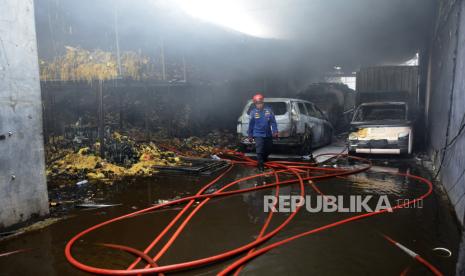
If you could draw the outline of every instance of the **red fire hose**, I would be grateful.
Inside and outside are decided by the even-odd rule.
[[[267,252],[272,249],[297,239],[354,221],[388,212],[387,208],[376,212],[360,214],[319,227],[257,249],[257,247],[273,237],[292,221],[302,206],[298,206],[280,225],[266,233],[273,216],[273,211],[269,215],[255,240],[228,251],[204,258],[180,263],[159,266],[155,266],[156,263],[170,247],[196,213],[208,203],[210,199],[266,189],[275,188],[275,195],[279,195],[279,186],[284,185],[298,184],[300,189],[300,196],[305,196],[305,181],[311,181],[311,187],[318,193],[322,194],[312,182],[318,180],[346,176],[367,170],[371,167],[371,163],[368,159],[340,154],[324,154],[337,157],[343,157],[360,161],[362,165],[357,168],[350,169],[316,167],[313,163],[305,162],[275,161],[266,163],[267,167],[274,171],[249,176],[232,181],[213,193],[205,194],[206,191],[226,175],[235,165],[255,166],[257,162],[241,153],[231,151],[223,151],[224,157],[228,159],[231,164],[228,169],[199,190],[197,194],[150,207],[102,222],[79,233],[68,242],[65,248],[65,255],[68,261],[77,268],[91,273],[111,275],[132,275],[169,272],[179,270],[188,269],[225,260],[242,253],[246,253],[244,256],[225,268],[219,275],[224,275],[235,272],[239,273],[245,264],[254,258]],[[126,269],[110,269],[91,266],[81,262],[72,255],[72,248],[76,241],[83,238],[86,234],[117,221],[134,217],[145,213],[176,204],[186,204],[161,232],[153,240],[143,252],[136,249],[130,250],[121,246],[119,248],[140,256]],[[236,190],[226,190],[244,181],[264,176],[274,174],[275,182],[254,187]],[[423,195],[393,207],[394,210],[410,205],[429,196],[433,190],[431,182],[421,177],[408,174],[398,174],[418,180],[426,185],[428,189]],[[186,216],[180,223],[158,253],[152,259],[153,263],[146,260],[146,255],[152,250],[183,216]],[[149,264],[144,268],[134,268],[143,258]],[[279,174],[295,176],[287,180],[279,180]],[[191,211],[190,209],[196,201],[201,201]]]
[[[400,249],[411,257],[419,262],[431,271],[434,275],[438,276],[442,276],[443,274],[434,266],[418,254],[401,244],[390,237],[386,235],[383,235],[384,238],[391,243]]]

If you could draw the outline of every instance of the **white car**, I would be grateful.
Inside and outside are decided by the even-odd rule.
[[[319,110],[317,106],[310,102],[298,99],[286,98],[265,98],[264,102],[266,106],[270,107],[275,115],[279,133],[279,138],[272,140],[274,144],[299,147],[301,155],[305,155],[310,154],[312,149],[318,147],[331,143],[333,132],[333,128],[331,124],[327,119],[323,112]],[[246,104],[242,113],[238,120],[237,129],[241,144],[245,146],[255,143],[246,140],[250,118],[249,114],[254,106],[251,99]]]
[[[348,142],[349,153],[387,154],[411,154],[413,143],[413,130],[412,123],[409,118],[408,106],[406,102],[372,102],[362,104],[356,109],[351,124],[351,132],[349,133]]]

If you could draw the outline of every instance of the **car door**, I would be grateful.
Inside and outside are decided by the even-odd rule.
[[[292,121],[296,122],[295,123],[296,129],[296,134],[300,135],[304,133],[305,129],[305,119],[307,118],[303,117],[307,115],[301,113],[306,112],[305,108],[300,109],[298,103],[300,102],[293,101],[292,104],[291,111]]]
[[[290,111],[289,104],[289,100],[279,100],[267,101],[265,98],[265,106],[268,106],[272,111],[275,116],[275,118],[280,137],[289,137],[289,135],[291,131]]]
[[[316,145],[320,146],[320,145],[324,144],[324,123],[319,114],[312,103],[305,103],[306,106],[309,113],[309,121],[311,122],[312,126],[312,133],[314,137],[314,141]]]

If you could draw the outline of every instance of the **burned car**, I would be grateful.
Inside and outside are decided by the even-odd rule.
[[[411,154],[412,150],[413,136],[413,124],[409,119],[408,104],[405,102],[371,102],[360,104],[356,110],[351,125],[351,129],[348,138],[348,147],[349,153],[389,154]]]
[[[279,138],[273,140],[273,144],[287,146],[298,147],[300,154],[305,155],[310,154],[312,148],[322,146],[331,143],[333,132],[333,128],[331,124],[327,119],[325,115],[317,106],[310,102],[298,99],[284,98],[264,98],[265,106],[269,106],[274,112],[279,132]],[[247,141],[247,134],[250,118],[249,112],[255,107],[250,99],[246,104],[242,113],[238,120],[237,131],[241,144],[244,148],[255,143]]]

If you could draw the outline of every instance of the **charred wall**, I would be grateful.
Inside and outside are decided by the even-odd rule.
[[[105,115],[104,125],[114,130],[125,132],[136,130],[140,134],[133,138],[145,140],[161,131],[172,137],[199,136],[216,129],[221,129],[235,132],[237,120],[247,100],[255,93],[262,92],[269,96],[282,96],[290,92],[286,82],[267,81],[262,79],[228,81],[219,83],[173,83],[150,81],[117,80],[117,84],[114,80],[103,82],[103,107]],[[83,125],[96,127],[98,123],[98,82],[42,82],[42,90],[45,140],[48,142],[55,137],[63,135],[66,127],[79,123]]]
[[[465,1],[459,0],[448,0],[440,2],[430,53],[428,68],[428,81],[426,97],[426,106],[428,150],[438,177],[442,181],[456,212],[458,219],[464,224],[465,202],[465,137],[464,133],[465,115],[465,69]]]

